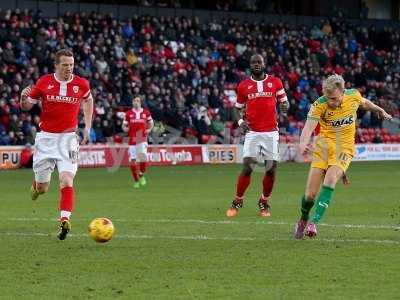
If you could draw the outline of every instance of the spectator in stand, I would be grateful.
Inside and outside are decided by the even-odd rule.
[[[221,118],[219,114],[216,114],[212,120],[211,123],[211,127],[212,133],[220,138],[224,138],[225,134],[225,128],[224,124],[221,120]]]
[[[3,146],[10,145],[10,138],[5,129],[3,125],[3,129],[0,128],[0,145]]]

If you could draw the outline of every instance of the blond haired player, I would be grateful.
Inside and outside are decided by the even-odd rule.
[[[359,107],[376,113],[383,119],[389,120],[393,118],[381,108],[362,96],[357,89],[345,89],[345,82],[341,76],[336,74],[328,77],[323,83],[323,95],[314,102],[308,114],[307,120],[300,138],[299,150],[302,155],[311,152],[313,156],[306,186],[305,194],[302,199],[301,210],[301,217],[295,227],[295,239],[302,239],[306,235],[311,238],[317,235],[316,225],[321,219],[332,198],[337,181],[342,178],[349,166],[355,151],[355,122],[357,117],[356,113]],[[311,135],[318,124],[320,124],[320,134],[313,145],[310,144]],[[310,223],[308,223],[310,211],[316,201],[315,211]]]

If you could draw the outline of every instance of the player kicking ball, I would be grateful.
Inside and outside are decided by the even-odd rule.
[[[237,179],[236,194],[231,206],[226,213],[226,217],[234,217],[238,215],[239,209],[243,206],[244,194],[250,183],[252,172],[257,163],[263,163],[265,170],[264,177],[262,183],[263,188],[258,203],[260,217],[268,217],[271,215],[269,202],[275,179],[277,164],[279,157],[279,136],[277,118],[277,110],[276,108],[278,101],[282,112],[286,113],[288,106],[288,102],[282,82],[279,78],[266,74],[264,70],[265,66],[263,56],[256,54],[251,57],[250,61],[251,77],[240,82],[237,88],[237,101],[235,105],[238,114],[244,117],[237,122],[245,137],[243,152],[243,167],[241,172]]]
[[[145,177],[147,161],[147,152],[148,144],[147,142],[148,136],[154,125],[154,123],[150,113],[147,109],[142,108],[141,99],[139,96],[135,96],[132,101],[132,109],[126,112],[124,121],[122,127],[123,130],[128,133],[129,139],[129,154],[131,174],[134,180],[133,188],[138,188],[146,185],[146,179]]]
[[[392,117],[381,108],[362,96],[357,89],[345,89],[345,83],[341,75],[330,75],[323,83],[323,95],[314,102],[310,110],[300,138],[299,150],[301,154],[312,153],[312,160],[305,191],[301,204],[301,216],[296,225],[294,237],[301,240],[305,235],[313,239],[317,234],[317,226],[329,205],[334,193],[336,183],[342,178],[345,184],[349,182],[345,174],[355,153],[355,125],[358,107],[377,113],[379,117],[389,121]],[[311,135],[318,124],[320,124],[320,133],[312,147],[310,144]],[[309,223],[309,214],[316,201],[316,207],[314,213]]]
[[[57,166],[59,176],[60,198],[59,204],[60,218],[60,227],[58,238],[63,241],[71,229],[70,217],[74,207],[75,195],[73,184],[78,165],[79,142],[76,133],[81,102],[83,109],[85,126],[82,143],[87,143],[92,122],[93,106],[93,100],[90,90],[89,81],[73,74],[74,64],[73,52],[63,48],[55,53],[55,73],[45,75],[39,78],[35,85],[27,87],[21,93],[20,101],[22,110],[30,110],[35,104],[40,102],[42,107],[40,127],[41,131],[37,133],[35,140],[35,147],[33,158],[34,181],[31,187],[31,199],[36,200],[42,194],[47,192],[49,187],[52,173]]]

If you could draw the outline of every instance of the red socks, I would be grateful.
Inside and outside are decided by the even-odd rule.
[[[239,175],[237,181],[236,195],[236,199],[242,199],[244,194],[250,183],[251,176],[247,176]]]
[[[146,172],[146,164],[147,166],[146,162],[141,162],[139,163],[140,169],[140,173],[143,174]]]
[[[135,182],[139,181],[139,177],[143,175],[146,171],[147,162],[141,162],[138,164],[135,162],[131,162],[131,163],[130,167],[132,176]]]
[[[264,175],[263,182],[263,198],[267,199],[268,198],[270,197],[273,187],[275,179],[275,175],[269,176],[271,175]]]
[[[250,183],[251,177],[252,176],[247,176],[239,175],[237,180],[236,195],[236,200],[241,201],[242,201],[244,194]],[[275,179],[275,175],[265,175],[263,179],[263,193],[261,201],[266,203],[271,194],[273,187]]]
[[[139,174],[136,163],[132,162],[130,166],[132,177],[133,175],[134,181],[138,181],[139,179]]]
[[[69,217],[74,207],[75,195],[73,187],[65,187],[60,190],[61,193],[60,204],[59,208],[61,213],[61,219],[69,219]]]

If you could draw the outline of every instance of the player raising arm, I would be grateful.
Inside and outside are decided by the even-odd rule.
[[[65,48],[55,52],[55,73],[42,76],[34,86],[25,88],[21,94],[20,101],[22,110],[30,110],[34,104],[40,101],[42,108],[40,126],[41,131],[37,133],[35,140],[35,150],[33,156],[34,181],[31,187],[31,200],[36,200],[40,194],[47,192],[50,184],[51,175],[56,166],[59,174],[60,198],[59,204],[60,216],[60,231],[57,238],[64,240],[71,228],[70,217],[74,207],[75,195],[73,184],[78,165],[79,142],[76,133],[78,122],[78,115],[82,104],[85,125],[82,144],[88,141],[92,120],[93,102],[88,81],[85,79],[73,74],[74,64],[73,53]]]
[[[300,137],[299,152],[304,155],[309,151],[313,155],[305,191],[301,205],[301,216],[295,228],[295,239],[302,239],[306,235],[311,238],[317,235],[316,225],[322,218],[332,198],[337,181],[342,178],[350,164],[355,152],[355,123],[357,116],[356,112],[359,107],[376,113],[383,119],[389,120],[393,118],[381,108],[362,96],[357,89],[345,89],[345,83],[341,75],[330,75],[323,83],[323,95],[314,102],[308,114],[307,120]],[[313,146],[310,143],[311,135],[319,122],[320,126],[320,133]],[[308,223],[310,211],[315,202],[317,203],[314,214],[310,223]]]

